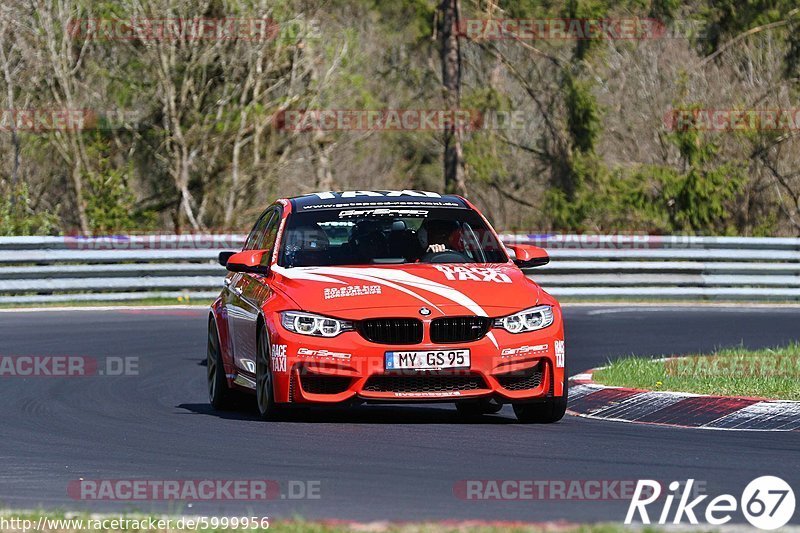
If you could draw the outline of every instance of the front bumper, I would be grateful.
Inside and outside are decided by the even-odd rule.
[[[411,345],[389,345],[369,342],[356,332],[346,332],[334,338],[311,337],[288,332],[279,326],[271,332],[274,386],[277,401],[292,403],[337,403],[357,401],[386,402],[455,401],[489,397],[504,403],[534,401],[564,394],[563,352],[557,357],[556,348],[563,349],[563,329],[560,322],[534,333],[512,334],[495,328],[480,340],[466,343],[438,344],[427,342]],[[385,353],[391,351],[445,351],[449,349],[470,349],[471,363],[469,368],[433,370],[386,370]]]

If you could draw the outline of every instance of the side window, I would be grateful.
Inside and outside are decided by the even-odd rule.
[[[276,239],[280,221],[280,217],[277,210],[273,210],[272,215],[263,232],[256,239],[256,249],[263,250],[271,250],[274,244]]]
[[[262,242],[265,230],[268,225],[275,215],[275,210],[271,209],[262,215],[255,225],[253,229],[250,233],[245,244],[244,249],[249,250],[259,249],[259,243]]]

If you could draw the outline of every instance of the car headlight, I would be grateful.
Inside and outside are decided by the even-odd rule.
[[[540,305],[542,306],[533,307],[505,317],[495,319],[494,328],[501,328],[511,333],[520,333],[533,331],[545,328],[551,325],[554,320],[554,315],[552,307],[548,305]]]
[[[337,319],[313,314],[294,311],[281,312],[281,321],[284,328],[290,331],[300,334],[305,335],[327,337],[334,337],[345,331],[353,330],[353,323],[350,321]]]

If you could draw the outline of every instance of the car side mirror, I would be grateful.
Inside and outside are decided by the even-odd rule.
[[[514,254],[513,262],[520,268],[531,268],[546,265],[550,261],[549,256],[544,249],[536,246],[519,244],[506,245]]]
[[[261,264],[264,257],[270,251],[260,250],[247,250],[241,252],[235,253],[229,256],[226,263],[227,270],[234,272],[239,272],[265,275],[269,273],[269,266]],[[220,254],[220,261],[222,258],[222,254]]]
[[[226,267],[227,267],[228,260],[234,255],[236,254],[236,252],[230,251],[223,251],[219,253],[218,257],[218,261],[221,266]]]

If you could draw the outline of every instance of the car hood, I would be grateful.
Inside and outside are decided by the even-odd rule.
[[[348,317],[339,312],[351,310],[373,310],[372,316],[394,316],[412,313],[416,316],[422,307],[430,309],[432,316],[460,315],[497,316],[536,305],[540,298],[540,288],[515,266],[509,263],[488,265],[436,264],[421,264],[344,267],[303,267],[285,268],[277,266],[273,268],[274,285],[306,311]]]

